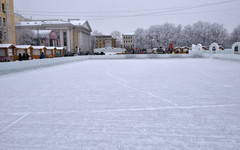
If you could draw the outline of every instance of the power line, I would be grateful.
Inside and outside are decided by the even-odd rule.
[[[189,12],[175,13],[169,13],[161,14],[157,14],[147,15],[151,17],[152,16],[164,16],[179,15],[187,14],[189,15],[193,14],[208,13],[217,13],[221,12],[225,11],[223,12],[230,11],[240,11],[237,7],[237,9],[232,9],[218,10],[202,11]],[[122,16],[117,18],[115,17],[101,18],[97,19],[99,18],[93,19],[87,19],[90,20],[106,20],[117,19],[122,18],[137,17],[142,17],[140,16]]]
[[[179,9],[181,10],[197,8],[205,7],[210,6],[218,5],[223,4],[235,2],[240,0],[229,0],[227,1],[217,2],[213,3],[209,3],[198,5],[189,6],[173,7],[166,8],[150,9],[134,10],[115,11],[88,11],[90,12],[84,11],[76,12],[62,11],[52,12],[54,11],[49,12],[43,11],[23,11],[17,10],[15,11],[22,12],[39,13],[44,13],[51,14],[49,13],[57,14],[62,13],[66,14],[67,13],[72,14],[76,13],[79,14],[83,13],[85,14],[90,13],[88,14],[94,13],[98,13],[96,14],[103,13],[121,13],[138,12],[151,11],[162,10],[168,11],[171,10],[177,10],[175,9],[179,10]],[[163,11],[159,11],[161,12]]]
[[[93,15],[89,16],[89,15],[84,16],[80,15],[71,15],[67,13],[63,12],[61,12],[66,14],[67,15],[55,14],[51,14],[57,12],[51,12],[50,14],[47,12],[33,13],[29,14],[27,13],[23,13],[22,15],[41,16],[46,16],[53,17],[51,16],[72,17],[91,17],[87,19],[90,20],[106,20],[124,18],[134,17],[151,16],[157,16],[176,15],[184,14],[201,13],[209,13],[227,11],[231,11],[235,9],[228,9],[222,10],[224,9],[219,10],[203,11],[187,12],[183,12],[181,11],[188,10],[199,8],[207,7],[211,6],[224,4],[238,1],[240,0],[227,0],[229,1],[224,1],[220,2],[210,3],[198,5],[188,6],[182,7],[178,7],[166,8],[160,11],[155,12],[151,12],[138,14],[120,15],[108,16],[97,15]],[[157,10],[155,9],[147,9],[150,10]],[[174,9],[170,11],[168,11],[171,9]],[[176,13],[173,13],[171,12],[175,12]],[[168,10],[165,9],[170,9]],[[137,11],[139,10],[134,10]],[[145,11],[147,10],[142,10]],[[238,8],[237,10],[239,10]],[[176,9],[177,8],[179,9]]]

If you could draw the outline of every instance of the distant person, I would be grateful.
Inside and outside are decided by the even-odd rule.
[[[25,53],[23,53],[22,60],[26,60],[26,56]]]
[[[175,54],[174,50],[172,50],[172,54]]]
[[[26,53],[26,60],[29,60],[29,55],[30,54]]]
[[[22,61],[22,56],[20,52],[19,55],[19,61]]]
[[[40,59],[44,59],[45,57],[44,53],[42,52],[41,56],[40,54]]]

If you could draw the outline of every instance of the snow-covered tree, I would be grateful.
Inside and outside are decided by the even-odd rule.
[[[145,41],[145,30],[142,28],[138,28],[135,32],[134,36],[135,34],[134,38],[134,42],[137,48],[142,49],[144,49]]]
[[[16,29],[15,31],[16,39],[16,43],[19,45],[34,45],[34,36],[35,38],[34,32],[30,29]]]
[[[92,36],[97,36],[102,35],[104,34],[96,30],[95,29],[92,33]]]
[[[145,30],[143,29],[137,29],[135,32],[135,45],[140,48],[143,48],[148,49],[146,48],[161,47],[168,48],[170,43],[173,43],[174,47],[177,46],[186,46],[190,47],[192,44],[196,44],[200,43],[205,46],[209,46],[211,43],[215,42],[219,44],[221,44],[225,47],[229,47],[229,35],[226,29],[223,25],[217,23],[213,23],[198,21],[200,22],[197,22],[192,25],[187,25],[183,29],[181,25],[175,26],[174,24],[166,23],[162,25],[154,25],[150,27],[151,28]],[[236,28],[232,34],[233,41],[239,41],[240,30],[240,26]]]
[[[232,43],[236,42],[240,42],[240,25],[237,25],[239,26],[235,28],[231,34],[231,39]]]
[[[116,39],[116,47],[120,47],[121,45],[122,37],[121,36],[121,32],[116,30],[111,32],[111,36],[115,39]]]
[[[181,32],[181,39],[182,39],[180,43],[181,46],[191,46],[191,44],[196,44],[200,43],[207,46],[214,42],[219,43],[217,44],[227,45],[228,37],[229,37],[228,34],[227,30],[225,29],[223,25],[215,23],[212,24],[208,22],[204,22],[200,21],[192,25],[189,25],[185,26],[183,30]]]
[[[180,46],[191,46],[194,42],[192,35],[193,34],[193,30],[191,25],[188,25],[184,27],[181,31],[179,36],[180,36],[178,40],[179,47]]]

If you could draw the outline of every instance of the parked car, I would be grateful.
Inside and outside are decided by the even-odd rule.
[[[64,55],[66,57],[74,56],[74,53],[70,52],[65,52]]]

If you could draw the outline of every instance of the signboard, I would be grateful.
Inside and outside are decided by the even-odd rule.
[[[106,46],[107,47],[112,47],[112,40],[111,39],[107,39],[105,40]]]

